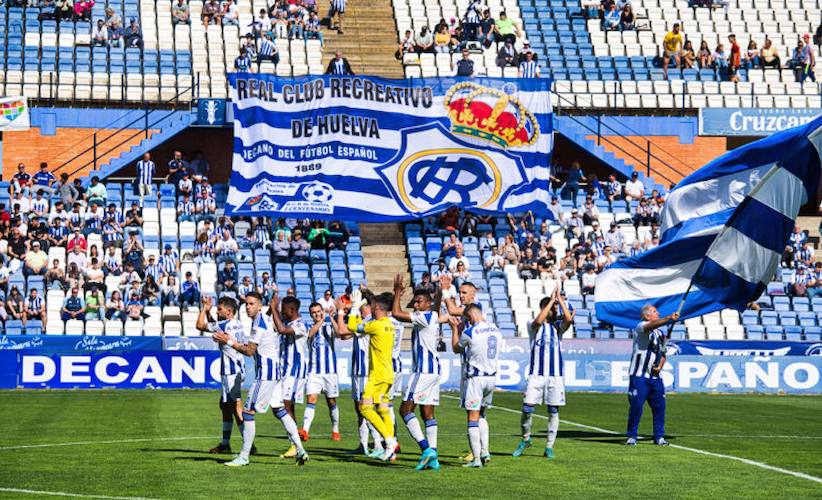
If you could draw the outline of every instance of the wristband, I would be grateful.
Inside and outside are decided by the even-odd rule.
[[[230,347],[234,347],[234,342],[232,340],[228,340],[226,343],[227,346]]]

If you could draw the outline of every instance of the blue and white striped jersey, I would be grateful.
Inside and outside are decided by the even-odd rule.
[[[308,363],[308,353],[307,330],[306,323],[299,317],[285,325],[294,329],[294,335],[280,335],[280,340],[281,368],[283,376],[291,376],[299,378],[305,377]]]
[[[233,348],[221,343],[220,348],[221,353],[220,368],[220,374],[223,375],[245,374],[244,361],[244,356]],[[223,332],[227,334],[235,343],[246,344],[244,329],[240,321],[235,319],[212,322],[208,323],[208,330],[210,333]]]
[[[662,349],[664,334],[661,329],[656,329],[650,332],[645,331],[646,322],[640,322],[635,329],[631,362],[628,375],[647,378],[659,378],[659,375],[652,375],[652,368],[663,354]]]
[[[163,269],[161,265],[156,263],[154,264],[150,264],[146,266],[145,271],[146,276],[151,276],[158,284],[163,273]]]
[[[466,377],[489,376],[496,376],[497,362],[501,345],[501,334],[498,328],[486,321],[482,321],[465,329],[460,337],[459,344],[464,350],[463,360]]]
[[[393,369],[395,374],[400,374],[402,370],[401,347],[404,330],[404,326],[402,322],[392,317],[390,319],[395,330],[394,341],[392,348],[392,359]]]
[[[529,333],[531,348],[530,366],[528,374],[540,376],[564,376],[561,348],[561,336],[564,330],[560,329],[562,322],[558,321],[553,323],[546,322],[541,325],[530,324],[528,329]]]
[[[539,69],[538,65],[536,61],[530,60],[532,61],[524,61],[520,63],[519,68],[520,73],[522,78],[537,78]]]
[[[437,312],[433,311],[427,311],[423,312],[411,312],[411,318],[413,327],[412,334],[412,373],[440,374],[441,370],[437,348],[439,336],[439,317]]]
[[[261,313],[258,313],[257,317],[253,318],[247,342],[257,344],[257,351],[255,357],[255,362],[257,374],[257,380],[262,380],[271,381],[280,379],[279,360],[280,356],[279,347],[279,342],[271,320]]]
[[[43,298],[39,295],[32,298],[31,296],[27,296],[24,303],[26,311],[40,311],[43,306]]]
[[[310,340],[310,357],[308,373],[324,375],[333,374],[337,374],[337,362],[335,348],[335,329],[327,316],[316,335]]]
[[[161,254],[158,260],[158,264],[162,267],[164,274],[176,275],[177,263],[179,259],[177,252],[172,250],[170,254],[165,253]]]
[[[156,167],[154,162],[150,160],[146,161],[144,160],[139,160],[137,163],[138,183],[144,185],[151,184],[153,180],[153,176],[156,170]]]
[[[352,339],[352,359],[350,373],[350,377],[367,377],[369,370],[369,357],[370,339],[367,333],[354,332]],[[370,321],[370,318],[366,318],[363,322]]]

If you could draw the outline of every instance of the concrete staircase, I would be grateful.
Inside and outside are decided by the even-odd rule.
[[[390,78],[404,78],[402,66],[394,57],[398,42],[392,4],[389,0],[347,0],[344,25],[344,34],[340,35],[336,31],[324,30],[323,63],[325,67],[339,49],[348,60],[354,73],[380,76]]]

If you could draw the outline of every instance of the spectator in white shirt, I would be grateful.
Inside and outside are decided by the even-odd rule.
[[[109,36],[108,29],[103,20],[100,18],[92,31],[92,45],[95,46],[104,46],[104,47],[108,45]]]
[[[626,181],[624,190],[625,194],[625,199],[627,203],[633,200],[637,200],[641,199],[644,195],[644,186],[642,182],[638,180],[638,172],[633,172],[630,180]]]
[[[595,288],[595,284],[597,276],[594,271],[594,267],[590,265],[586,267],[586,272],[582,274],[581,281],[581,291],[583,295],[589,295],[594,293]]]
[[[463,249],[461,245],[456,248],[456,255],[452,258],[448,264],[448,268],[451,273],[454,273],[457,269],[457,267],[460,262],[464,264],[466,271],[469,271],[470,264],[467,258],[463,254]]]
[[[505,277],[504,268],[506,261],[501,247],[494,248],[494,253],[486,257],[484,264],[484,266],[489,278],[496,277]]]

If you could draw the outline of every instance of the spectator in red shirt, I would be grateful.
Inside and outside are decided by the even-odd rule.
[[[731,47],[730,51],[729,66],[729,81],[734,82],[738,82],[739,80],[737,74],[738,69],[741,65],[741,49],[736,40],[736,36],[731,33],[728,37]]]
[[[81,232],[79,228],[74,229],[74,234],[69,240],[67,246],[67,250],[68,252],[72,251],[75,246],[78,246],[84,253],[87,249],[87,241],[85,237]]]
[[[12,176],[12,189],[11,196],[13,197],[18,192],[22,191],[24,195],[28,194],[31,183],[31,175],[26,172],[24,163],[18,163],[18,172]]]
[[[75,17],[82,20],[91,20],[91,15],[92,8],[94,5],[94,0],[79,0],[74,3],[74,7]]]

